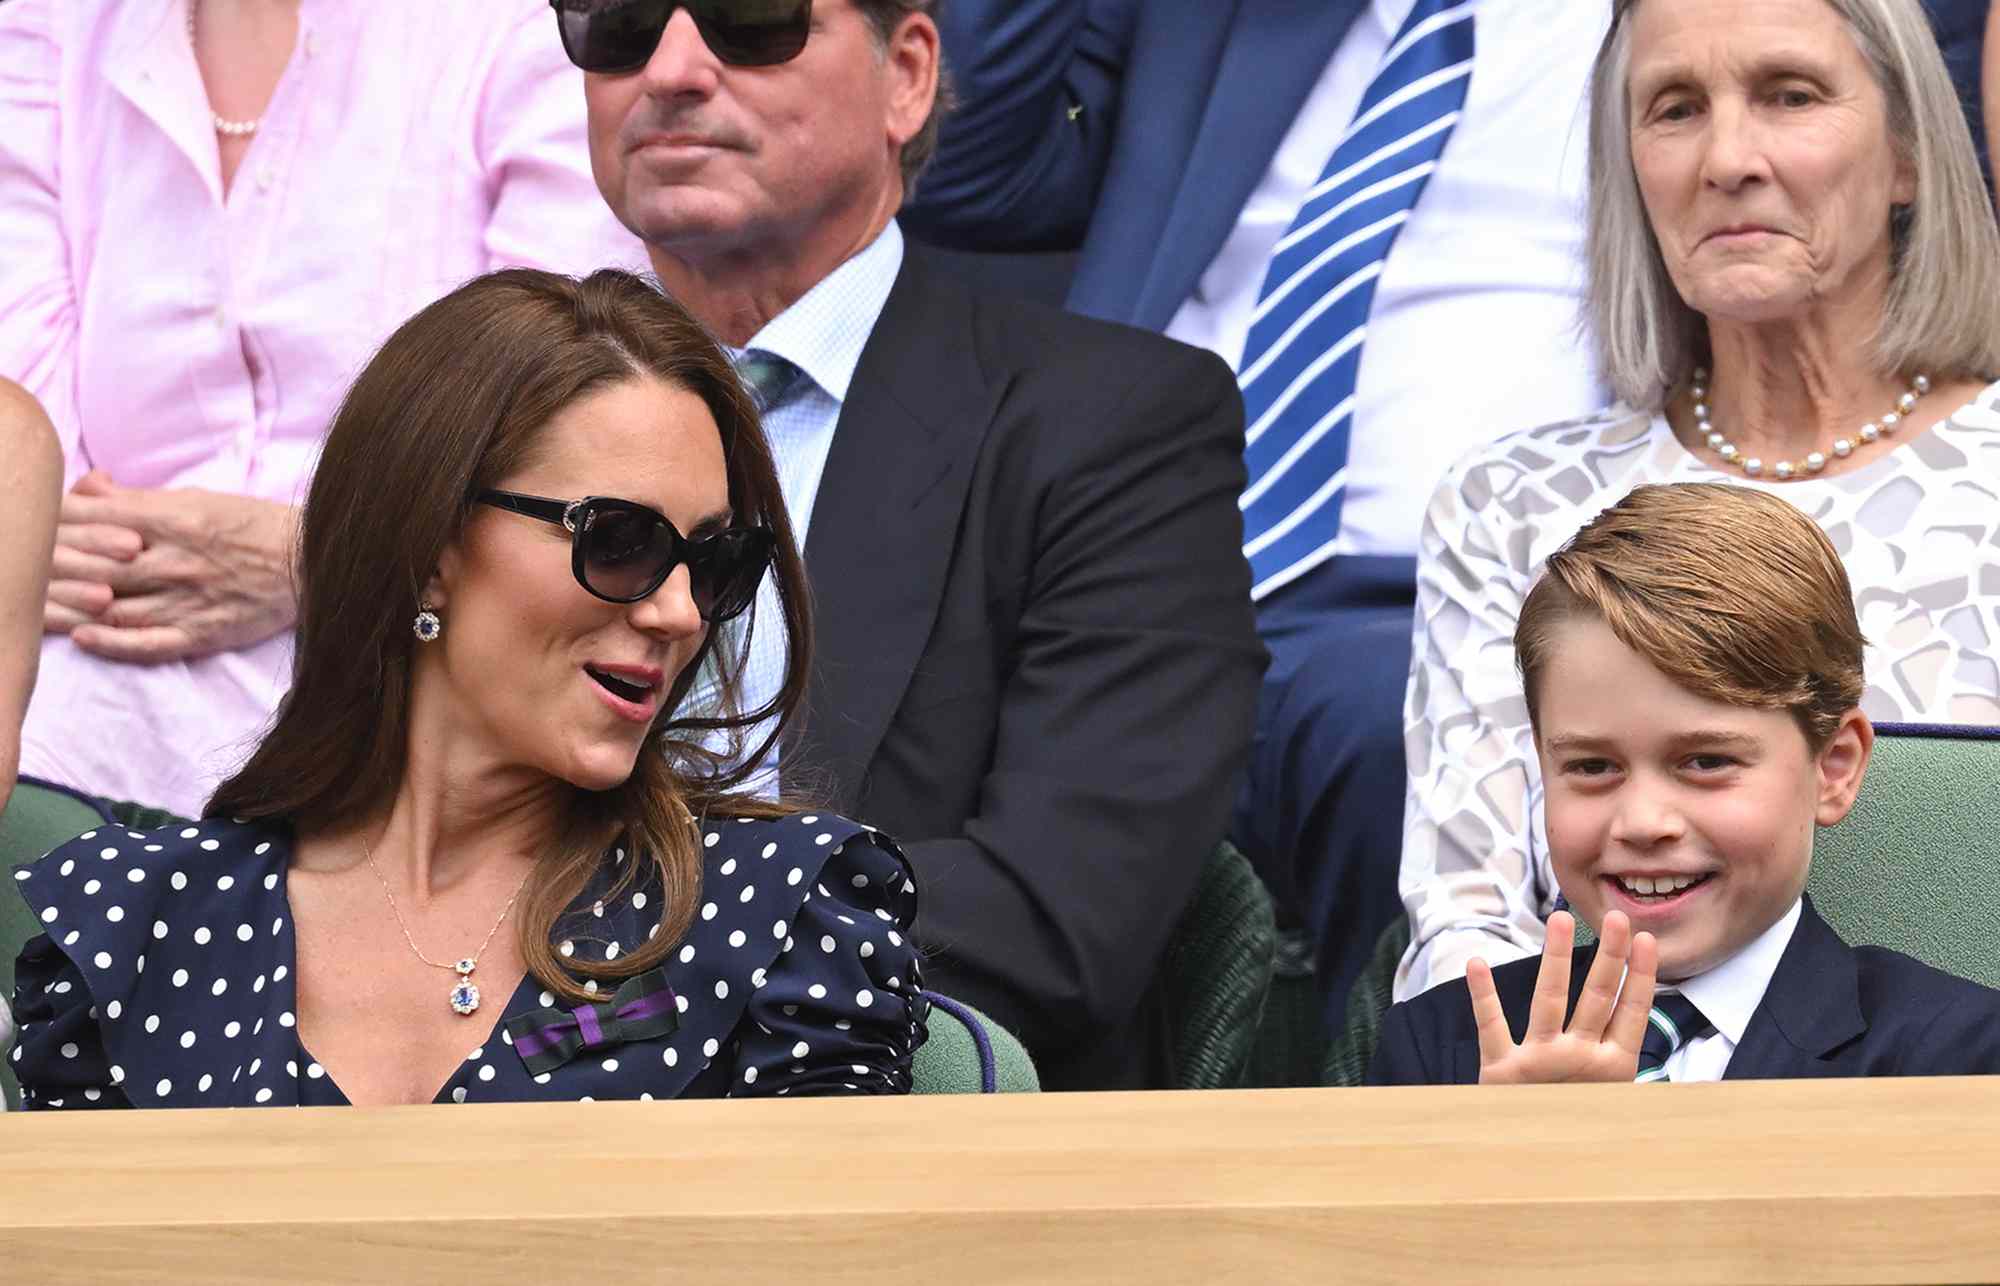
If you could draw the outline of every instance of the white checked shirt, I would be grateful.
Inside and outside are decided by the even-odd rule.
[[[752,350],[788,360],[803,373],[761,418],[774,457],[786,508],[802,551],[806,545],[810,520],[838,421],[858,362],[898,275],[904,256],[904,239],[893,220],[878,237],[767,324],[741,349],[730,349],[733,360]],[[740,649],[745,631],[750,634],[742,697],[745,709],[755,709],[775,696],[784,683],[785,649],[782,618],[774,582],[767,575],[752,610],[726,626],[725,645]],[[690,710],[713,710],[719,698],[712,672],[698,681],[687,702]],[[767,730],[759,727],[733,747],[720,738],[713,744],[733,755],[741,755],[761,741]],[[762,793],[775,794],[777,783],[775,747],[756,786]]]
[[[1728,959],[1701,974],[1683,980],[1671,988],[1680,992],[1713,1024],[1713,1030],[1675,1050],[1664,1063],[1670,1083],[1717,1081],[1721,1080],[1792,939],[1802,915],[1802,902],[1795,901],[1785,915]]]

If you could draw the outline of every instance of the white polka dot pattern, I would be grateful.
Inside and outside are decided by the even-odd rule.
[[[345,1102],[334,1077],[302,1044],[290,976],[295,944],[282,886],[290,842],[287,828],[209,820],[146,834],[79,838],[17,874],[16,888],[50,929],[23,948],[19,973],[19,1040],[11,1058],[29,1109],[153,1106],[337,1105]],[[906,865],[891,841],[842,818],[797,817],[704,827],[702,906],[686,936],[660,963],[675,994],[675,1032],[592,1050],[552,1071],[529,1075],[502,1021],[558,1002],[533,978],[467,1026],[468,1037],[483,1040],[437,1091],[436,1102],[620,1099],[734,1095],[907,1092],[910,1054],[923,1037],[926,1004],[896,978],[915,979],[920,962],[895,931],[914,917],[915,900]],[[628,959],[666,907],[656,879],[613,892],[621,864],[607,852],[604,868],[556,929],[564,959],[578,963]],[[610,979],[596,993],[606,1002],[623,979]],[[794,933],[819,949],[792,951]],[[122,906],[105,906],[115,888]]]

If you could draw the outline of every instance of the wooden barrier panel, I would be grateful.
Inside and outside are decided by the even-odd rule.
[[[972,1286],[992,1282],[1619,1282],[2000,1282],[2000,1080],[1885,1080],[1659,1086],[1268,1091],[849,1100],[84,1113],[0,1117],[0,1280],[14,1286],[127,1282],[784,1282]]]

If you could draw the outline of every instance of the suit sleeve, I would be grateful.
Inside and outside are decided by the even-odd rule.
[[[1376,1049],[1364,1081],[1370,1086],[1425,1085],[1444,1083],[1433,1072],[1411,1017],[1412,1008],[1407,1002],[1391,1005],[1384,1016]]]
[[[940,244],[979,251],[1073,250],[1082,240],[1110,153],[1122,73],[1141,0],[954,0],[942,9],[940,27],[945,64],[958,104],[942,121],[938,151],[901,218],[914,234]]]
[[[1097,352],[1087,377],[1058,385],[1074,394],[1044,418],[1046,473],[1033,499],[1035,554],[1000,700],[994,747],[977,810],[957,837],[905,844],[927,883],[922,938],[943,952],[930,966],[933,986],[976,1005],[1018,1033],[1037,1053],[1103,1037],[1102,1026],[1127,1019],[1144,992],[1209,853],[1222,837],[1248,752],[1264,653],[1255,631],[1236,500],[1243,484],[1241,403],[1227,367],[1207,353],[1150,339],[1142,353]]]

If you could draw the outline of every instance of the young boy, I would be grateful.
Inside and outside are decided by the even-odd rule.
[[[1803,897],[1816,827],[1835,824],[1851,809],[1868,764],[1874,734],[1862,711],[1863,645],[1846,576],[1833,545],[1813,521],[1780,497],[1717,483],[1641,487],[1588,525],[1552,558],[1523,605],[1514,641],[1542,773],[1551,861],[1566,902],[1601,938],[1571,961],[1574,921],[1565,911],[1552,916],[1543,957],[1492,968],[1474,960],[1466,976],[1389,1010],[1369,1079],[1379,1085],[1962,1074],[2000,1071],[2000,994],[1888,950],[1846,945]]]

